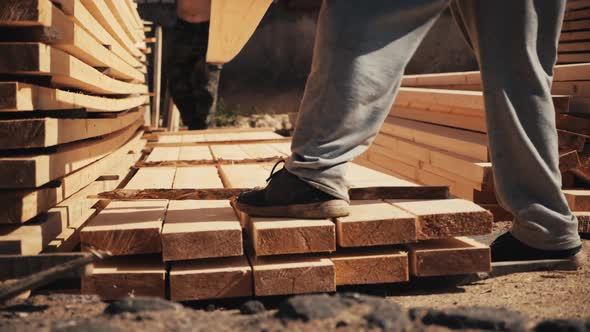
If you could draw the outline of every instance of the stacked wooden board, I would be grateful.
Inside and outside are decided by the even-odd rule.
[[[170,299],[182,301],[247,296],[263,296],[336,291],[337,286],[384,283],[408,282],[412,276],[430,276],[488,271],[490,267],[490,249],[465,237],[491,233],[492,215],[474,203],[461,199],[435,200],[388,200],[354,201],[350,217],[331,220],[302,220],[274,218],[254,218],[235,210],[229,200],[181,200],[144,199],[112,202],[86,225],[81,233],[82,248],[93,247],[108,250],[116,256],[95,266],[93,274],[83,279],[82,288],[83,293],[96,293],[107,300],[133,294],[165,297],[167,281]],[[171,189],[250,188],[263,185],[274,164],[267,161],[289,155],[289,143],[270,131],[216,130],[155,134],[151,135],[149,145],[150,153],[125,188],[130,189]],[[414,183],[351,163],[348,178],[353,187],[401,186],[416,187]]]
[[[367,166],[426,185],[449,185],[453,195],[473,201],[492,211],[496,219],[509,220],[513,217],[499,206],[495,196],[492,169],[488,156],[484,103],[479,72],[463,72],[404,76],[399,94],[381,131],[368,151],[356,161]],[[560,168],[563,178],[563,187],[574,211],[581,212],[590,210],[571,203],[585,192],[583,188],[590,188],[590,154],[586,144],[590,134],[590,110],[588,102],[590,95],[587,87],[590,82],[590,63],[560,65],[555,68],[552,92],[559,138]],[[584,220],[579,230],[587,232]]]
[[[86,198],[102,191],[114,189],[124,180],[133,164],[140,158],[145,142],[142,138],[144,116],[149,101],[145,81],[145,46],[141,21],[137,17],[137,12],[131,1],[43,0],[5,0],[0,3],[0,175],[0,195],[2,202],[0,217],[0,254],[37,254],[43,251],[68,251],[76,246],[80,226],[93,216],[101,206],[98,200]]]
[[[568,0],[560,39],[558,63],[579,63],[590,62],[590,1],[586,0]]]

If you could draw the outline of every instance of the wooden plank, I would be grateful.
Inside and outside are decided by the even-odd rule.
[[[53,2],[59,4],[60,8],[65,14],[70,16],[75,22],[89,32],[99,42],[103,45],[107,46],[109,49],[123,60],[135,68],[141,67],[142,63],[132,55],[117,41],[110,34],[94,17],[82,3],[80,0],[53,0]]]
[[[291,256],[289,257],[268,257],[252,258],[251,261],[253,270],[254,286],[254,294],[258,296],[285,295],[324,292],[334,292],[336,289],[334,264],[328,258],[300,256]]]
[[[134,46],[141,49],[145,49],[146,47],[144,40],[145,36],[141,37],[139,30],[133,27],[133,22],[134,18],[131,13],[128,6],[125,5],[124,1],[118,0],[105,0],[106,4],[110,9],[118,23],[123,29],[125,33],[132,42]]]
[[[243,47],[253,33],[272,2],[271,0],[243,0],[239,2],[229,0],[213,0],[211,3],[211,8],[209,38],[207,53],[206,57],[207,63],[219,64],[223,64],[234,58]]]
[[[564,18],[565,21],[582,19],[589,18],[590,18],[590,8],[586,9],[582,9],[570,11],[566,11]]]
[[[112,174],[114,168],[116,173],[120,170],[128,171],[131,161],[127,162],[127,157],[137,160],[141,150],[145,142],[140,140],[141,132],[140,132],[124,145],[104,158],[62,178],[59,184],[54,186],[47,186],[32,190],[6,191],[0,192],[0,224],[21,223],[26,221],[48,210],[75,193],[98,178],[99,176]]]
[[[422,123],[414,121],[390,117],[386,119],[381,131],[384,133],[438,148],[481,161],[489,161],[488,154],[487,139],[486,135],[472,132]]]
[[[406,252],[402,252],[395,248],[365,248],[367,249],[340,250],[329,257],[335,266],[336,282],[336,286],[351,285],[379,284],[386,283],[404,282],[409,280],[409,271],[408,256]]]
[[[560,43],[558,49],[558,53],[575,52],[588,52],[590,49],[590,42],[573,42],[569,43]]]
[[[572,32],[563,32],[561,33],[559,41],[561,42],[566,41],[589,40],[590,38],[590,31],[574,31]]]
[[[147,103],[149,97],[145,96],[133,96],[125,98],[108,98],[82,94],[57,89],[47,88],[35,85],[18,82],[0,82],[0,112],[27,111],[33,111],[74,110],[83,109],[87,112],[119,112],[138,107]]]
[[[51,28],[46,30],[39,35],[28,36],[29,28],[12,32],[25,38],[13,41],[45,42],[49,43],[62,50],[73,55],[87,64],[93,67],[100,67],[109,68],[108,74],[116,78],[126,80],[135,80],[139,82],[145,82],[145,75],[117,56],[109,49],[100,43],[84,29],[72,19],[68,17],[48,0],[33,0],[32,7],[39,8],[37,13],[44,13],[36,17],[36,21],[27,16],[26,24],[29,25]],[[15,7],[11,4],[14,0],[7,1],[0,3],[0,11],[7,11],[14,16],[4,15],[0,25],[8,26],[15,25],[22,25],[21,17],[23,15],[17,11],[11,11],[6,8]],[[22,31],[26,33],[17,33]]]
[[[139,121],[123,129],[111,134],[106,135],[101,139],[93,139],[72,143],[65,146],[57,148],[56,152],[44,154],[38,154],[30,156],[24,155],[20,155],[0,158],[0,173],[6,176],[0,182],[0,188],[36,188],[90,164],[95,161],[100,159],[120,147],[132,137],[141,124]]]
[[[16,149],[49,147],[109,134],[120,130],[131,125],[139,119],[143,119],[144,107],[139,110],[123,113],[113,118],[90,118],[77,119],[51,118],[29,119],[7,120],[0,120],[0,149]]]
[[[590,50],[588,50],[587,53],[559,53],[558,56],[558,63],[574,63],[589,62],[590,60]]]
[[[237,145],[211,145],[210,148],[215,160],[235,160],[250,159],[249,155],[244,151]]]
[[[454,275],[491,271],[491,257],[490,248],[466,237],[459,237],[457,238],[430,240],[406,245],[409,251],[411,275],[419,277]]]
[[[150,153],[148,157],[146,158],[146,162],[156,162],[172,160],[178,160],[180,152],[180,147],[155,147]]]
[[[0,255],[0,270],[3,272],[0,275],[0,281],[4,281],[12,279],[19,279],[30,275],[81,257],[85,257],[88,253],[71,252],[66,253],[30,255]],[[78,278],[82,276],[86,270],[84,267],[65,276],[67,278]]]
[[[156,42],[154,49],[152,71],[152,89],[154,93],[152,103],[152,110],[150,120],[152,128],[159,128],[160,113],[162,89],[162,64],[164,60],[162,51],[164,42],[163,37],[163,31],[161,26],[157,26],[155,34]],[[168,95],[168,90],[166,90]]]
[[[572,211],[590,211],[590,190],[579,190],[574,189],[570,190],[562,190],[568,202],[569,206]]]
[[[81,283],[81,294],[96,294],[104,300],[111,300],[133,296],[147,296],[164,298],[166,295],[166,285],[165,280],[166,272],[166,268],[159,257],[117,257],[93,264],[92,273],[82,278]]]
[[[181,146],[180,149],[178,160],[184,161],[197,160],[208,160],[213,161],[213,157],[210,150],[208,146]]]
[[[483,209],[476,204],[462,199],[450,199],[446,200],[418,200],[414,201],[386,200],[395,206],[412,214],[417,216],[417,239],[421,240],[453,237],[458,236],[482,235],[491,233],[492,229],[492,215],[487,210]]]
[[[117,80],[107,76],[76,58],[62,51],[47,45],[36,43],[0,43],[0,73],[26,75],[51,75],[51,83],[56,86],[68,87],[81,89],[89,92],[101,94],[136,94],[147,93],[147,86],[141,84],[129,83]]]
[[[167,200],[150,200],[148,201],[120,201],[112,202],[95,217],[87,223],[80,233],[80,240],[83,249],[92,247],[108,251],[114,256],[125,255],[156,253],[161,252],[161,229],[168,202]]]
[[[590,19],[580,19],[582,20],[568,21],[564,22],[562,26],[562,31],[571,31],[582,30],[586,30],[590,29]]]
[[[105,1],[81,0],[82,3],[86,8],[103,27],[105,29],[110,33],[110,35],[122,45],[134,56],[144,60],[141,53],[132,40],[126,35],[118,21],[113,14],[113,13]]]
[[[175,168],[141,168],[137,172],[124,188],[129,189],[161,189],[171,188],[173,184],[176,170]]]
[[[332,252],[336,250],[336,245],[335,224],[328,220],[312,220],[281,218],[266,218],[248,217],[246,223],[249,228],[249,233],[254,251],[257,256],[311,253],[328,252]]]
[[[173,184],[173,189],[188,189],[211,188],[223,188],[223,184],[216,167],[212,166],[198,166],[194,167],[183,167],[176,170],[175,178]]]
[[[406,119],[447,126],[455,128],[470,130],[484,133],[488,132],[484,118],[475,116],[467,116],[446,111],[439,111],[428,109],[427,110],[423,109],[395,106],[391,110],[390,114],[398,118]]]
[[[252,269],[246,257],[241,255],[240,257],[234,257],[222,258],[214,260],[201,260],[181,262],[172,262],[170,270],[170,299],[174,301],[179,301],[213,299],[241,297],[248,297],[253,295]]]
[[[336,219],[337,235],[338,245],[341,247],[360,247],[416,242],[416,217],[396,207],[381,201],[353,201],[350,207],[350,214],[349,216]]]
[[[162,256],[164,261],[185,260],[218,257],[239,256],[243,255],[242,236],[242,229],[233,209],[228,200],[186,200],[182,201],[170,201],[167,212],[162,232]]]

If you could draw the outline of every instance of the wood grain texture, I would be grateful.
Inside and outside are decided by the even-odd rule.
[[[252,269],[246,257],[241,255],[240,257],[234,257],[222,258],[214,260],[200,260],[181,262],[175,262],[171,264],[170,273],[170,299],[174,301],[179,301],[213,299],[240,297],[248,297],[253,295],[253,290]]]
[[[568,202],[569,206],[572,211],[590,211],[590,190],[562,190]]]
[[[168,202],[167,200],[146,200],[147,201],[112,202],[87,224],[80,233],[80,237],[82,248],[92,247],[109,251],[115,256],[124,255],[156,253],[161,252],[161,229]]]
[[[140,131],[133,136],[128,142],[107,156],[77,171],[71,173],[60,179],[60,183],[54,186],[47,186],[31,190],[12,190],[0,191],[0,224],[22,223],[48,210],[68,197],[74,194],[84,187],[92,182],[102,175],[111,175],[123,171],[129,171],[130,163],[139,158],[141,150],[146,142],[140,139],[143,132]],[[131,159],[127,158],[131,155]]]
[[[108,260],[93,264],[92,273],[82,278],[81,283],[81,294],[95,294],[99,296],[104,300],[113,300],[133,296],[147,296],[164,298],[166,295],[166,285],[165,281],[166,273],[166,267],[157,256],[137,256],[133,257],[121,257],[109,258]]]
[[[349,216],[336,219],[337,235],[338,245],[342,247],[357,247],[372,246],[405,243],[416,241],[416,218],[415,216],[387,203],[380,201],[353,201],[350,207],[350,214]]]
[[[574,214],[577,218],[579,223],[578,226],[578,232],[581,234],[589,234],[590,232],[590,212],[574,212]]]
[[[408,257],[407,253],[400,251],[394,248],[384,248],[380,248],[345,250],[340,250],[330,256],[330,260],[334,263],[335,269],[337,286],[348,285],[359,285],[404,282],[409,280],[409,276]]]
[[[51,153],[30,155],[25,154],[13,156],[0,157],[0,174],[5,175],[0,182],[0,188],[37,188],[51,181],[64,176],[72,172],[80,169],[106,156],[120,147],[132,137],[133,137],[143,121],[142,118],[129,126],[116,132],[103,136],[102,139],[93,139],[76,142],[58,148],[55,152]]]
[[[336,250],[336,242],[335,227],[334,223],[328,220],[304,220],[280,218],[266,218],[248,217],[247,223],[254,251],[257,256],[289,254],[315,253],[322,252],[332,252]]]
[[[254,295],[259,296],[284,295],[324,292],[333,292],[336,290],[334,265],[329,259],[325,258],[301,256],[291,256],[289,257],[263,257],[251,259],[253,269],[254,287]]]
[[[457,238],[442,239],[423,241],[408,245],[410,261],[410,270],[412,275],[421,277],[434,276],[455,275],[491,271],[491,257],[490,248],[468,238],[461,237]]]
[[[233,209],[228,200],[210,200],[204,201],[187,200],[183,201],[170,201],[167,211],[162,233],[162,256],[164,261],[186,260],[217,257],[239,256],[243,255],[242,240],[242,229]]]
[[[490,212],[469,201],[460,199],[449,199],[447,200],[402,201],[394,200],[386,200],[391,204],[406,211],[411,214],[417,216],[417,239],[421,240],[453,237],[457,236],[482,235],[491,233],[492,229],[493,217]]]

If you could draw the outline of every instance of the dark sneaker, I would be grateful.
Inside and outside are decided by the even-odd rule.
[[[581,246],[576,247],[571,249],[554,251],[550,250],[542,250],[530,247],[513,237],[511,233],[507,232],[498,237],[491,245],[492,262],[521,261],[556,260],[562,260],[567,264],[559,265],[568,268],[577,268],[581,266],[585,260],[585,254]]]
[[[277,162],[274,166],[265,188],[257,188],[243,192],[237,197],[236,204],[237,209],[251,216],[264,217],[284,217],[308,219],[319,219],[341,217],[349,215],[349,205],[347,201],[337,198],[318,189],[310,185],[283,168],[275,173],[274,171],[277,166],[285,160]]]

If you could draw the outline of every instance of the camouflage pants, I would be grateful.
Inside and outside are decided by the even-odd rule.
[[[192,24],[179,19],[174,27],[172,47],[168,60],[169,74],[168,83],[171,95],[181,115],[182,121],[191,130],[208,128],[209,111],[213,103],[213,96],[208,89],[209,75],[209,68],[205,61],[205,57],[207,49],[209,24],[208,22]]]

